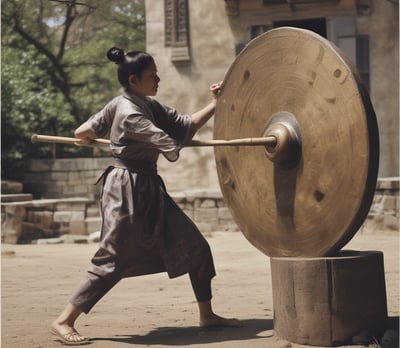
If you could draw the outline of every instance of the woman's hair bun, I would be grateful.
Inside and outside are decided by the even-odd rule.
[[[109,49],[107,53],[107,57],[109,60],[118,64],[122,63],[124,61],[125,55],[123,50],[117,47],[113,47]]]

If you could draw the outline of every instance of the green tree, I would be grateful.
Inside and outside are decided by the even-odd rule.
[[[108,48],[115,45],[129,49],[144,49],[145,43],[144,0],[2,0],[2,39],[2,79],[1,83],[2,99],[1,109],[2,115],[2,176],[7,177],[16,177],[15,173],[22,173],[27,158],[37,156],[52,156],[51,145],[32,145],[29,140],[32,133],[53,134],[71,136],[74,128],[99,108],[118,91],[119,87],[115,77],[115,65],[107,61],[105,54]],[[57,145],[57,156],[88,155],[88,149],[77,147]]]

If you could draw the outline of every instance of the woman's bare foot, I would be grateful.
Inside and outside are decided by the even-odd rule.
[[[217,315],[213,313],[213,314],[205,318],[201,318],[200,321],[200,327],[206,328],[213,327],[234,327],[238,328],[243,326],[241,322],[237,319],[233,318],[224,318]]]
[[[63,344],[70,345],[80,345],[89,343],[89,339],[79,334],[74,327],[74,324],[76,320],[82,312],[80,309],[71,304],[68,304],[59,316],[51,325],[50,329],[51,333],[57,336],[61,340]]]
[[[70,345],[80,345],[89,343],[88,338],[85,337],[79,334],[74,327],[72,327],[66,324],[60,324],[56,322],[53,322],[50,329],[51,333],[55,335],[61,340],[63,344]]]
[[[212,308],[211,301],[207,301],[203,302],[198,302],[199,309],[200,313],[200,327],[206,328],[209,327],[234,327],[238,328],[243,326],[241,322],[237,319],[231,318],[229,319],[221,317],[215,314]]]

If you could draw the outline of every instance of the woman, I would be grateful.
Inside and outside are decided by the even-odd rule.
[[[170,161],[178,160],[179,151],[212,116],[214,112],[220,83],[213,84],[210,89],[213,98],[211,103],[191,116],[178,114],[175,110],[165,106],[148,96],[156,96],[160,79],[152,56],[144,52],[129,52],[125,54],[121,49],[113,47],[108,51],[107,57],[118,65],[118,78],[126,93],[113,99],[101,110],[75,130],[78,145],[88,144],[95,138],[109,134],[111,142],[110,148],[116,162],[105,170],[102,176],[103,186],[101,199],[102,223],[100,247],[92,259],[91,268],[59,317],[52,323],[51,331],[68,344],[80,344],[87,343],[88,339],[77,332],[74,327],[75,321],[82,312],[87,313],[122,278],[166,271],[171,279],[189,272],[190,278],[199,309],[201,327],[220,326],[240,326],[238,319],[225,319],[215,314],[212,309],[211,300],[211,280],[215,275],[213,260],[208,243],[188,217],[184,214],[167,193],[161,178],[157,174],[156,162],[160,153]]]

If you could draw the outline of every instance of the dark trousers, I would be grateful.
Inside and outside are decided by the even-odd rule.
[[[88,313],[96,303],[122,279],[121,273],[113,271],[105,275],[101,276],[92,272],[88,271],[82,282],[70,299],[70,303],[81,310],[85,313]],[[212,297],[211,284],[211,280],[214,276],[215,272],[212,258],[210,253],[210,257],[205,258],[203,263],[197,268],[189,272],[189,275],[193,290],[197,301],[200,302],[210,301]]]

